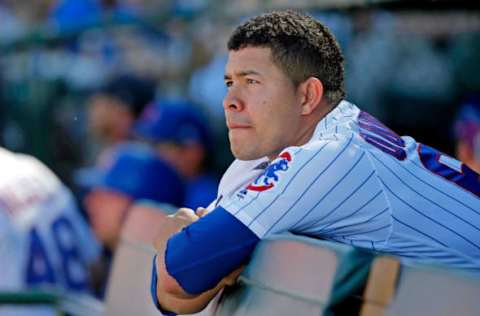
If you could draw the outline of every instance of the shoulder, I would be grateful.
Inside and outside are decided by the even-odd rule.
[[[265,166],[268,162],[267,157],[259,159],[246,161],[235,159],[223,175],[220,181],[219,186],[218,194],[227,194],[234,191],[243,186],[247,186],[250,182],[261,174],[264,170]]]
[[[296,147],[287,147],[282,153],[288,152],[292,158],[292,163],[307,162],[314,162],[317,160],[334,159],[342,157],[350,157],[355,156],[364,152],[363,148],[359,146],[356,140],[357,136],[354,132],[341,135],[337,134],[327,135],[319,139],[314,139],[302,146]]]
[[[59,178],[42,162],[33,156],[21,154],[17,154],[18,164],[23,168],[24,172],[24,176],[34,183],[41,184],[47,195],[54,191],[60,190],[63,186]]]
[[[1,168],[0,187],[0,200],[5,207],[12,214],[17,215],[21,214],[23,210],[37,209],[40,205],[58,199],[52,199],[62,193],[66,190],[59,179],[41,162],[37,159],[31,156],[22,154],[6,153],[2,150],[0,153]]]
[[[14,153],[0,147],[0,171],[1,175],[0,180],[0,192],[4,189],[8,191],[12,189],[25,191],[28,188],[34,187],[38,194],[44,191],[50,191],[60,185],[60,181],[53,172],[48,169],[45,165],[36,158],[29,155]]]
[[[260,159],[252,160],[241,160],[235,159],[230,165],[223,175],[221,181],[221,182],[241,174],[245,172],[246,171],[250,171],[255,169],[259,166],[264,162],[268,162],[268,159],[265,157]]]

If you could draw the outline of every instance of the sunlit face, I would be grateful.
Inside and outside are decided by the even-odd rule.
[[[223,102],[231,149],[235,157],[242,160],[251,160],[267,156],[271,158],[276,156],[286,147],[293,145],[300,129],[301,108],[294,84],[278,66],[273,63],[270,48],[256,47],[248,47],[235,51],[230,51],[225,73],[225,80],[228,90]]]
[[[85,206],[90,219],[91,224],[97,238],[110,249],[114,250],[120,236],[121,230],[125,216],[129,206],[131,205],[131,199],[125,195],[111,191],[106,190],[96,189],[87,195],[84,201]]]

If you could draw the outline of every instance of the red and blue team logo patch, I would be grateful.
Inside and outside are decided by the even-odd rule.
[[[255,191],[260,192],[268,190],[274,187],[279,180],[279,172],[284,172],[288,170],[292,160],[292,155],[287,151],[282,153],[270,164],[262,175],[261,175],[247,187],[247,190]]]

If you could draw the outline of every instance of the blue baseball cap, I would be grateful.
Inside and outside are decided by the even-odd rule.
[[[122,193],[132,198],[133,200],[146,199],[162,203],[168,203],[176,205],[181,205],[184,198],[184,184],[175,170],[162,160],[150,149],[144,146],[134,145],[124,145],[117,149],[113,155],[111,164],[103,174],[100,180],[92,188],[102,188]]]
[[[151,104],[147,107],[134,125],[133,130],[134,135],[154,143],[159,143],[166,142],[184,145],[195,143],[203,145],[208,151],[212,149],[212,142],[211,133],[206,119],[195,105],[187,101],[164,101]]]

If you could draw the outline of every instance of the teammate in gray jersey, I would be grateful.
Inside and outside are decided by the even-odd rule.
[[[154,261],[152,294],[158,308],[182,313],[199,311],[221,289],[235,278],[259,241],[274,234],[288,232],[345,243],[379,252],[399,255],[403,260],[446,265],[480,274],[480,190],[479,175],[460,162],[426,145],[418,143],[411,137],[400,137],[372,116],[345,100],[342,53],[334,37],[324,25],[309,16],[289,11],[271,13],[253,18],[237,28],[228,42],[229,56],[224,79],[228,89],[223,103],[232,151],[237,159],[222,181],[218,198],[208,214],[200,217],[192,211],[181,210],[164,225],[155,244],[158,254]],[[235,174],[250,174],[262,167],[267,168],[254,179],[230,187],[228,177]]]

